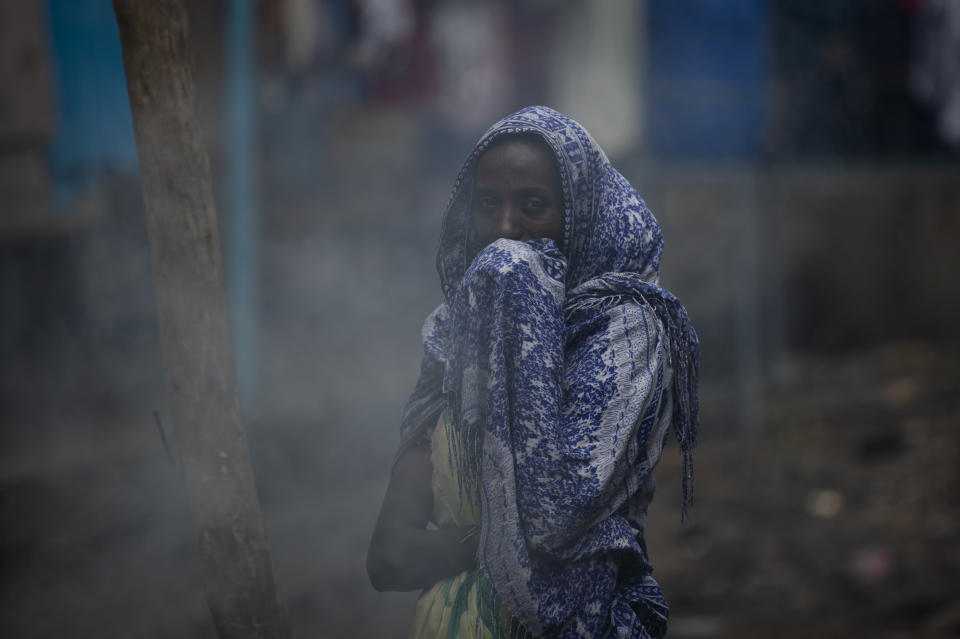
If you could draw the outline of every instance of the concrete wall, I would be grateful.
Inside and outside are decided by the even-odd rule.
[[[653,172],[648,179],[634,179],[663,226],[666,240],[662,281],[680,295],[706,333],[720,335],[729,329],[747,277],[756,278],[762,322],[782,321],[785,343],[793,348],[854,346],[873,341],[914,337],[936,339],[948,338],[960,318],[960,253],[960,166],[893,165],[881,167],[825,167],[797,166],[760,170],[752,168],[673,168]],[[749,272],[738,263],[754,267]]]
[[[777,367],[786,353],[814,350],[844,350],[896,340],[952,341],[960,319],[960,251],[960,166],[905,164],[878,166],[801,165],[760,168],[750,165],[719,167],[679,166],[639,169],[627,174],[659,218],[666,238],[661,282],[676,293],[686,306],[702,340],[702,374],[712,382],[706,388],[717,392],[720,403],[748,399],[777,381]]]

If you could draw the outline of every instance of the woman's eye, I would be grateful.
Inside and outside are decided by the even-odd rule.
[[[529,198],[524,204],[524,208],[527,212],[534,213],[538,213],[542,212],[545,207],[545,201],[539,198]]]
[[[496,199],[490,196],[481,196],[478,201],[478,204],[481,209],[487,209],[487,210],[495,208],[497,204]]]

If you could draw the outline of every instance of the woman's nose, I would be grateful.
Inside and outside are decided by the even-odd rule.
[[[499,220],[498,229],[498,237],[513,240],[521,239],[522,232],[522,228],[519,222],[517,211],[513,210],[513,206],[503,206]]]

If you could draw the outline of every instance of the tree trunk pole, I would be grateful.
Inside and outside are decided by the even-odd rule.
[[[279,639],[289,637],[289,629],[279,602],[243,426],[239,415],[234,361],[231,345],[222,264],[208,156],[200,137],[196,116],[193,71],[188,46],[188,20],[181,0],[112,0],[120,33],[137,145],[158,314],[158,321],[174,440],[198,536],[207,601],[221,639]]]

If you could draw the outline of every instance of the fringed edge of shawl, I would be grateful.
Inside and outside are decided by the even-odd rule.
[[[668,330],[674,369],[673,389],[675,394],[674,405],[679,414],[674,417],[674,430],[683,459],[682,468],[682,499],[681,522],[689,518],[688,508],[693,505],[694,484],[693,449],[696,445],[699,427],[699,406],[698,389],[699,367],[699,341],[685,310],[676,298],[669,294],[655,296],[654,307],[658,306],[657,301],[662,303],[661,314],[669,316]]]

